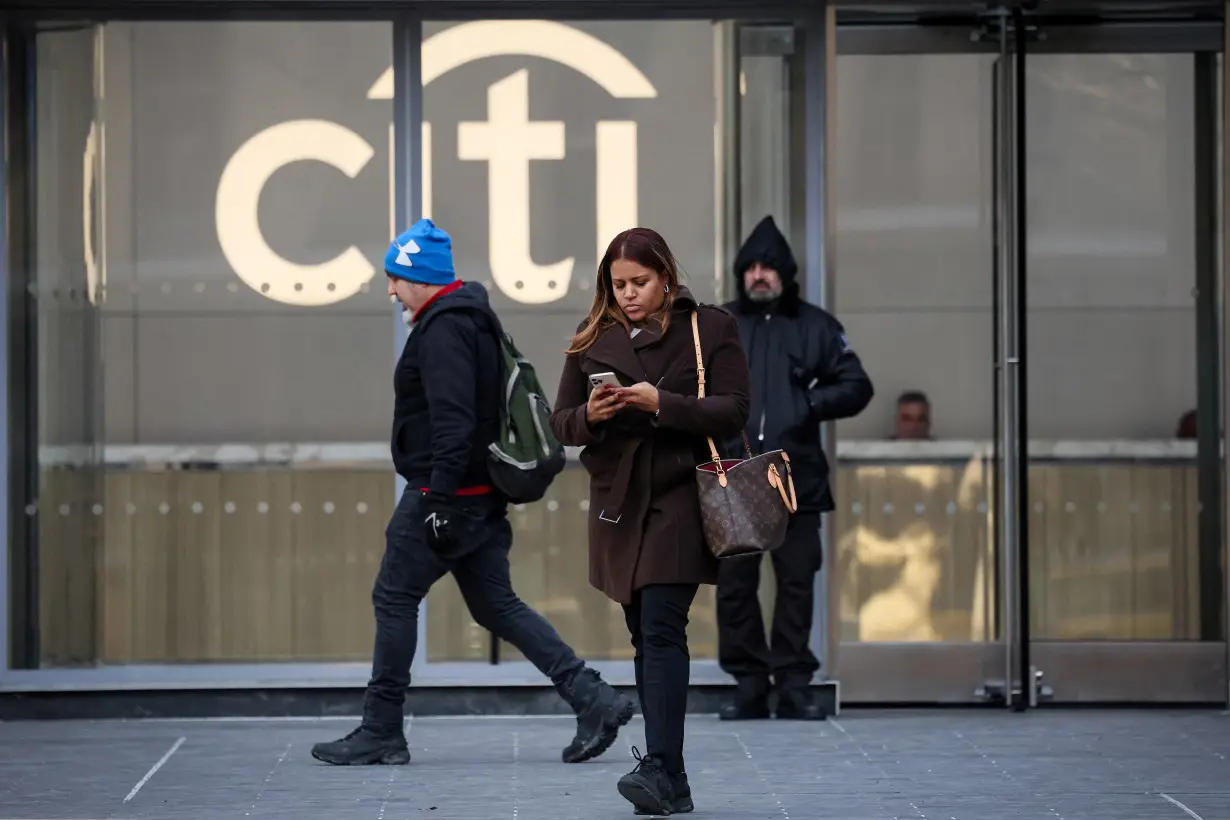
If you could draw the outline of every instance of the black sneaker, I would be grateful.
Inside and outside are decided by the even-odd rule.
[[[680,814],[694,812],[694,805],[686,773],[668,773],[668,777],[673,793],[673,798],[668,806],[669,814]],[[651,812],[638,808],[634,808],[634,815],[650,816]]]
[[[598,757],[610,748],[617,738],[619,729],[630,721],[636,709],[633,701],[603,681],[596,671],[586,668],[574,675],[572,679],[558,689],[577,714],[577,728],[575,737],[562,752],[562,760],[566,763],[579,763]]]
[[[635,815],[665,816],[673,813],[675,802],[675,795],[670,776],[657,756],[649,755],[642,757],[634,746],[632,752],[637,761],[637,766],[618,781],[617,788],[620,794],[633,805]],[[689,807],[691,803],[689,791],[688,800]]]
[[[827,716],[825,709],[816,703],[809,688],[804,686],[787,688],[779,691],[776,709],[776,718],[783,720],[821,721],[826,720]]]
[[[317,760],[333,765],[407,765],[411,758],[405,737],[400,732],[384,734],[365,726],[361,726],[339,740],[317,744],[312,748],[311,755]]]

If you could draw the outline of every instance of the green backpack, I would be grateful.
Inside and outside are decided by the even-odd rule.
[[[489,445],[488,469],[492,483],[513,503],[530,503],[541,499],[556,476],[564,469],[566,457],[564,448],[554,435],[549,423],[551,411],[533,365],[520,353],[510,335],[506,333],[492,311],[488,315],[501,342],[501,368],[504,386],[498,438]]]

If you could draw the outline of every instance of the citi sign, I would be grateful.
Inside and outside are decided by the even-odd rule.
[[[275,124],[247,140],[228,161],[217,188],[215,215],[217,235],[225,257],[240,279],[267,298],[291,305],[322,306],[354,296],[378,271],[356,246],[349,247],[324,263],[306,265],[283,258],[264,239],[258,208],[263,188],[276,172],[296,162],[325,162],[353,179],[371,162],[376,149],[356,132],[334,121],[304,118]],[[487,87],[487,120],[458,124],[457,147],[459,160],[488,163],[489,262],[493,283],[507,296],[524,304],[545,304],[559,299],[567,293],[575,264],[574,256],[539,265],[530,256],[530,162],[566,158],[565,124],[560,121],[530,121],[528,107],[528,72],[522,68]],[[658,92],[645,75],[619,51],[598,38],[567,25],[546,21],[481,21],[454,26],[423,41],[421,48],[422,81],[424,86],[461,65],[496,56],[523,56],[547,59],[579,72],[616,99],[656,98]],[[612,235],[637,224],[637,122],[603,119],[595,124],[596,167],[595,244],[598,259]],[[432,128],[422,123],[422,216],[431,216]],[[371,100],[393,99],[393,72],[391,67],[376,80],[366,95]],[[395,193],[390,173],[390,222]],[[390,124],[389,149],[392,169],[393,128]],[[390,224],[390,237],[400,228]]]

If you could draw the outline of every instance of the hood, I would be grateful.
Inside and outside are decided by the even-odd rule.
[[[425,318],[443,311],[461,309],[476,310],[485,313],[491,313],[488,291],[478,282],[464,282],[458,281],[441,290],[415,313],[412,320],[415,325]]]
[[[772,216],[766,216],[754,228],[736,255],[734,266],[735,282],[739,311],[745,313],[759,313],[770,307],[776,312],[792,315],[797,314],[798,288],[796,280],[798,268],[794,255],[786,238],[777,227]],[[783,287],[782,295],[776,303],[756,303],[747,298],[742,275],[757,262],[776,269],[781,279]]]
[[[465,282],[456,290],[441,296],[436,300],[443,307],[446,303],[449,309],[460,307],[467,307],[485,310],[490,308],[489,296],[485,287],[477,282]]]
[[[406,313],[401,314],[411,332],[425,320],[449,310],[466,310],[475,311],[496,321],[496,314],[491,308],[491,301],[487,295],[487,289],[476,282],[463,282],[459,279],[439,291],[410,318],[406,318]]]

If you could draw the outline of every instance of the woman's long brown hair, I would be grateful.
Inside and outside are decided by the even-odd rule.
[[[677,263],[664,238],[653,229],[638,227],[621,232],[610,243],[598,267],[595,295],[584,326],[573,338],[567,353],[571,355],[589,349],[605,329],[615,324],[621,325],[625,330],[629,329],[629,321],[615,299],[611,282],[611,267],[614,262],[622,259],[634,262],[659,274],[668,287],[662,307],[656,315],[664,334],[669,324],[669,318],[678,289],[679,276]]]

